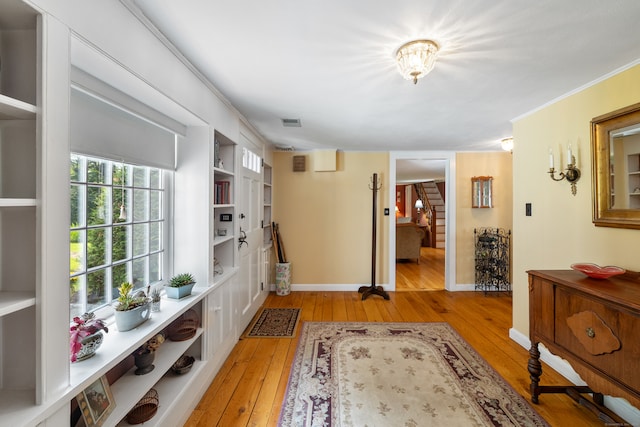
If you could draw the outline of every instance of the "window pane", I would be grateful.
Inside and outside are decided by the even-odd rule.
[[[104,184],[108,183],[107,180],[107,171],[108,163],[109,162],[95,159],[88,159],[87,164],[87,182],[93,183]]]
[[[123,283],[129,281],[129,276],[128,272],[131,264],[130,262],[120,264],[112,266],[112,279],[111,283],[112,289],[112,299],[117,298],[119,294],[118,287]]]
[[[84,253],[85,235],[85,230],[74,230],[70,232],[70,275],[72,275],[85,271]]]
[[[74,317],[79,316],[85,312],[83,308],[83,302],[85,299],[84,291],[86,282],[86,276],[84,275],[74,277],[70,278],[70,321]]]
[[[84,181],[84,159],[78,156],[72,155],[70,162],[70,181]]]
[[[149,252],[154,252],[159,251],[162,247],[162,223],[158,222],[149,224]]]
[[[112,185],[115,187],[122,187],[123,183],[126,187],[130,174],[130,167],[121,163],[114,163],[112,166]]]
[[[107,303],[105,290],[106,278],[106,269],[96,271],[87,274],[87,311],[93,310]]]
[[[121,226],[113,227],[112,232],[112,262],[117,262],[126,259],[130,257],[129,245],[129,238],[131,226]]]
[[[120,187],[112,187],[112,222],[115,223],[130,222],[131,218],[129,216],[130,209],[129,208],[130,204],[131,190],[119,188]],[[123,198],[124,200],[124,209],[123,206]]]
[[[161,191],[150,191],[150,220],[157,220],[161,218]]]
[[[84,199],[85,201],[84,193],[86,186],[82,185],[71,185],[70,192],[70,214],[71,212],[70,225],[72,227],[81,227],[85,225],[85,210]]]
[[[158,189],[162,188],[161,183],[161,171],[155,168],[150,170],[150,178],[149,187],[154,189]]]
[[[149,190],[134,189],[134,196],[133,221],[137,222],[142,221],[148,221],[148,196]]]
[[[108,187],[103,187],[89,186],[87,189],[88,194],[87,201],[87,219],[88,225],[97,225],[106,224],[108,216]]]
[[[147,168],[133,166],[133,187],[143,187],[148,188],[148,181]]]
[[[147,273],[147,264],[148,258],[146,257],[133,260],[133,270],[132,272],[134,288],[137,289],[145,287],[149,284]]]
[[[133,257],[143,255],[148,253],[148,244],[149,226],[148,222],[143,224],[135,224],[133,227]]]
[[[108,262],[107,251],[107,228],[99,228],[95,229],[87,229],[87,269],[104,265]]]
[[[149,282],[147,283],[152,283],[157,282],[161,280],[161,253],[150,255],[149,260]]]

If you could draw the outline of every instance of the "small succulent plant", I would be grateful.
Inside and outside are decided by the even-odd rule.
[[[192,274],[188,273],[183,273],[175,276],[170,279],[169,287],[180,287],[195,283],[195,280]]]
[[[161,298],[161,294],[159,289],[157,288],[156,288],[152,290],[151,295],[152,302],[160,302]]]
[[[115,309],[118,311],[128,311],[145,304],[150,300],[143,291],[133,292],[133,285],[129,282],[124,282],[118,287],[119,295]]]

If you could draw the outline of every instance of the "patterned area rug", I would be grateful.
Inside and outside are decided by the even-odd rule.
[[[300,308],[264,308],[253,325],[249,330],[245,337],[261,337],[265,338],[282,337],[294,337],[296,328],[299,318]]]
[[[549,426],[532,407],[499,376],[452,327],[445,323],[366,323],[304,322],[283,406],[280,415],[279,426],[301,427],[306,426],[395,426],[413,427],[422,426]]]

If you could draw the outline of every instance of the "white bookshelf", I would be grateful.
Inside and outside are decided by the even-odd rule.
[[[38,11],[20,0],[5,0],[0,3],[0,54],[2,62],[0,73],[0,193],[0,238],[3,249],[0,253],[0,419],[0,423],[16,421],[18,425],[20,418],[13,416],[16,411],[31,411],[38,398],[37,359],[37,264],[38,244],[36,236],[39,218],[36,213],[38,188],[39,142],[37,129],[39,108],[36,104],[38,94],[40,21]]]

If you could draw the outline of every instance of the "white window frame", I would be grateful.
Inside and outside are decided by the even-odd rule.
[[[70,231],[85,230],[85,240],[83,244],[83,254],[84,264],[81,271],[70,274],[70,278],[81,276],[86,277],[88,272],[103,270],[107,271],[106,283],[111,283],[111,267],[143,257],[152,256],[147,247],[145,254],[133,256],[133,242],[128,250],[127,258],[114,263],[112,259],[111,237],[111,230],[119,224],[129,224],[132,228],[134,223],[131,219],[124,223],[115,223],[111,221],[112,215],[112,208],[111,194],[119,189],[121,185],[112,183],[112,167],[123,164],[130,166],[160,169],[162,176],[161,186],[162,190],[161,216],[160,220],[162,224],[162,247],[153,253],[161,253],[161,263],[160,280],[141,286],[145,289],[147,285],[153,288],[162,286],[164,281],[168,280],[172,272],[173,249],[172,213],[173,209],[173,183],[174,175],[173,171],[160,168],[150,165],[136,164],[76,153],[71,153],[70,158],[74,156],[85,157],[86,161],[95,160],[109,162],[107,177],[105,184],[88,183],[86,175],[83,181],[70,181],[71,185],[83,185],[87,187],[96,185],[110,189],[108,199],[106,216],[110,219],[98,227],[108,228],[109,235],[106,239],[107,261],[101,266],[88,269],[86,265],[87,261],[87,244],[86,231],[94,227],[87,224],[86,200],[84,200],[84,225],[77,227],[70,227]],[[105,304],[93,310],[97,316],[103,318],[111,316],[113,312],[112,302],[118,295],[109,295],[111,286],[107,285],[106,294],[107,299],[111,297]],[[131,209],[134,189],[156,190],[149,187],[135,187],[132,182],[125,184],[125,190],[131,191],[129,207]],[[82,297],[82,312],[86,311],[86,279]],[[149,219],[137,223],[149,224],[157,221]],[[132,276],[132,268],[128,268],[128,281]],[[133,211],[126,214],[133,215]],[[70,302],[70,312],[72,307]]]

